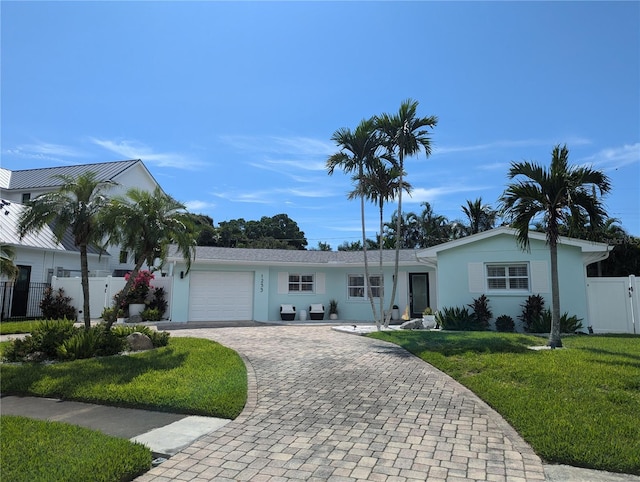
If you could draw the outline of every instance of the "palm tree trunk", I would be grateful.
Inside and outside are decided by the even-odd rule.
[[[399,263],[399,254],[401,242],[401,232],[402,210],[403,178],[403,154],[402,149],[400,149],[399,156],[399,170],[400,168],[399,179],[398,208],[396,224],[396,238],[395,255],[394,272],[392,290],[389,307],[389,311],[385,319],[385,327],[388,327],[392,308],[395,301],[397,286]]]
[[[383,225],[384,227],[383,218],[383,201],[381,197],[379,207],[379,226],[380,230],[379,239],[379,267],[380,279],[381,283],[379,301],[381,317],[380,320],[381,325],[383,321],[384,305],[384,291],[383,268]]]
[[[88,264],[87,244],[80,244],[81,277],[81,282],[83,294],[83,316],[85,327],[87,330],[91,327],[90,320],[91,320],[90,313],[90,300],[89,287]]]
[[[562,347],[562,342],[560,336],[560,304],[559,291],[558,268],[557,242],[553,241],[550,244],[551,275],[552,291],[552,317],[550,335],[548,345],[552,348]]]
[[[361,226],[362,230],[363,250],[364,259],[365,275],[365,284],[367,287],[367,293],[370,303],[374,320],[376,320],[377,328],[380,329],[380,325],[378,324],[378,320],[374,301],[372,295],[371,287],[369,281],[369,271],[367,255],[366,241],[365,218],[364,196],[365,195],[361,194]],[[362,179],[362,169],[361,171],[361,175],[360,179]]]

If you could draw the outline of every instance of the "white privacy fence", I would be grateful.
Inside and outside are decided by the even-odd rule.
[[[634,275],[628,277],[616,278],[587,278],[587,291],[589,322],[595,333],[619,333],[640,334],[639,304],[640,299]]]
[[[90,309],[91,319],[99,319],[104,308],[113,306],[113,298],[118,292],[124,288],[126,282],[124,277],[89,277]],[[51,280],[51,285],[53,289],[63,288],[66,296],[72,297],[71,303],[78,311],[78,320],[83,320],[83,295],[80,277],[69,278],[65,277],[59,278],[55,276]],[[152,288],[164,288],[166,294],[165,296],[168,306],[163,318],[168,318],[170,314],[170,310],[172,281],[172,277],[157,277],[150,282]]]

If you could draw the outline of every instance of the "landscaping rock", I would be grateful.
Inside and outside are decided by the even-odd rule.
[[[400,325],[400,329],[410,330],[415,329],[421,329],[423,328],[422,319],[413,319],[405,322]]]
[[[153,344],[150,338],[146,335],[139,332],[135,332],[127,336],[127,342],[131,351],[140,351],[152,349],[154,348]]]

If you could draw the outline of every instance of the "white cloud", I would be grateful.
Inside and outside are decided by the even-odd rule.
[[[481,191],[487,188],[487,186],[473,185],[474,186],[466,185],[458,185],[456,186],[445,186],[427,189],[421,188],[417,188],[413,190],[410,196],[406,195],[403,195],[403,204],[418,204],[424,202],[428,202],[433,203],[433,201],[451,194],[462,192],[466,193],[476,191]]]
[[[155,152],[150,147],[136,141],[115,141],[92,138],[91,141],[97,145],[118,155],[128,159],[140,159],[149,164],[154,164],[160,167],[167,167],[191,170],[201,166],[201,162],[193,159],[189,156],[184,154],[172,152],[161,153]]]
[[[32,144],[24,144],[5,150],[5,154],[24,158],[45,160],[60,163],[68,163],[68,157],[77,158],[87,156],[83,152],[73,147],[50,143],[42,142],[37,142]]]
[[[624,145],[619,147],[607,148],[601,150],[589,157],[581,159],[582,162],[586,164],[590,164],[599,169],[603,169],[608,170],[617,169],[624,166],[640,162],[640,143],[636,143],[629,145]]]
[[[579,137],[570,137],[561,141],[545,139],[500,140],[487,143],[463,146],[434,146],[433,151],[433,156],[438,155],[454,153],[483,151],[495,149],[507,149],[524,147],[545,146],[549,146],[550,151],[555,144],[567,144],[568,147],[579,145],[584,145],[591,144],[590,140]]]
[[[208,210],[214,209],[217,204],[204,201],[196,200],[191,200],[193,201],[188,201],[184,203],[188,211],[192,212]]]
[[[291,137],[271,136],[221,136],[220,139],[224,142],[238,149],[255,152],[266,153],[276,153],[282,155],[297,157],[303,156],[307,157],[312,156],[326,157],[336,151],[336,147],[331,142],[307,137],[295,136]]]

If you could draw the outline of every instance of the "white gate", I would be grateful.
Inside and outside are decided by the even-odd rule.
[[[640,296],[636,287],[635,275],[619,278],[587,278],[587,291],[589,322],[595,333],[624,333],[635,334],[640,333],[638,304],[640,300]]]
[[[117,292],[123,289],[126,283],[125,278],[121,277],[89,277],[90,313],[92,319],[99,319],[104,308],[113,306],[113,299]],[[72,297],[71,304],[78,310],[78,320],[81,321],[84,319],[82,312],[83,308],[83,296],[81,282],[81,278],[77,277],[71,278],[54,276],[51,281],[51,285],[53,289],[63,288],[66,296]],[[171,301],[172,277],[157,277],[150,282],[153,288],[164,288],[166,294],[165,298],[168,303],[167,309],[165,313],[165,318],[169,318],[171,311],[170,305]]]

